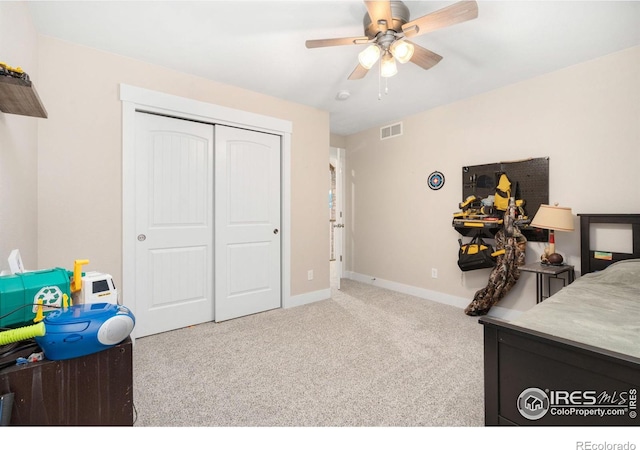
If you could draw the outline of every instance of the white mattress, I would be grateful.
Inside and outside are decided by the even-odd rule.
[[[546,300],[525,312],[511,323],[523,327],[597,347],[640,358],[640,259],[631,259],[617,262],[611,265],[605,270],[584,275]]]

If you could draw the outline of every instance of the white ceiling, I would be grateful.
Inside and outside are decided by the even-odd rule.
[[[411,63],[398,66],[398,75],[388,80],[389,93],[378,100],[379,78],[376,70],[371,70],[365,79],[352,81],[346,79],[357,64],[357,55],[365,46],[347,46],[306,49],[306,39],[363,36],[362,21],[367,9],[361,0],[212,1],[30,1],[29,5],[37,31],[42,34],[138,59],[217,81],[329,111],[332,133],[348,135],[368,128],[387,124],[406,116],[640,44],[640,1],[479,1],[479,18],[413,38],[413,42],[444,56],[439,64],[427,71]],[[454,3],[437,1],[405,1],[414,19]],[[347,101],[336,100],[336,93],[346,89],[352,94]]]

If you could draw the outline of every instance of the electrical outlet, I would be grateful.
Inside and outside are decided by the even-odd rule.
[[[433,279],[438,278],[438,272],[436,268],[432,268],[432,270],[431,275]]]
[[[308,279],[309,281],[313,280],[314,276],[313,270],[308,270]]]

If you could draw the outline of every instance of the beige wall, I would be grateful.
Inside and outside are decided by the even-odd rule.
[[[640,208],[640,46],[455,103],[405,118],[403,137],[379,141],[379,127],[347,137],[347,269],[355,273],[442,293],[471,301],[475,292],[486,285],[489,269],[463,273],[457,268],[458,234],[451,226],[452,216],[462,199],[461,170],[463,166],[538,157],[550,157],[550,202],[572,207],[573,213],[639,213]],[[514,310],[526,310],[535,303],[534,275],[523,274],[520,282],[499,305]],[[579,268],[579,234],[556,233],[556,246],[569,262]],[[436,170],[443,171],[446,181],[442,190],[432,191],[426,185],[427,175]],[[537,261],[543,248],[542,243],[529,243],[527,262]],[[438,268],[438,279],[431,278],[431,268]]]
[[[7,257],[13,248],[19,249],[26,268],[37,268],[37,183],[37,132],[38,124],[45,119],[4,113],[0,112],[0,270],[8,269]],[[39,78],[37,59],[37,36],[29,14],[27,4],[23,2],[0,2],[0,60],[14,67],[20,66],[27,74],[39,90]]]
[[[41,95],[50,117],[38,129],[39,156],[38,187],[39,208],[38,239],[39,263],[41,267],[57,266],[70,267],[76,258],[90,258],[88,269],[111,272],[120,282],[122,269],[122,175],[121,103],[119,99],[119,84],[123,83],[237,109],[288,120],[293,123],[291,192],[292,250],[291,294],[296,295],[329,288],[328,241],[326,195],[328,189],[327,166],[329,143],[329,116],[326,112],[115,55],[42,36],[38,40]],[[315,276],[313,281],[307,281],[307,271],[313,269]]]
[[[346,148],[347,138],[348,137],[339,135],[334,134],[330,134],[330,145],[331,147],[342,148]]]

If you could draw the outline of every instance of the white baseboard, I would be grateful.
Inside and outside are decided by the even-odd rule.
[[[283,308],[287,308],[304,305],[318,301],[329,299],[331,296],[331,289],[327,288],[322,290],[314,291],[289,297],[288,301],[283,306]]]
[[[427,289],[395,282],[353,272],[345,271],[343,274],[345,278],[372,285],[424,299],[434,301],[463,309],[470,303],[469,299]],[[508,321],[513,320],[523,312],[497,306],[493,306],[489,312],[488,316]]]

